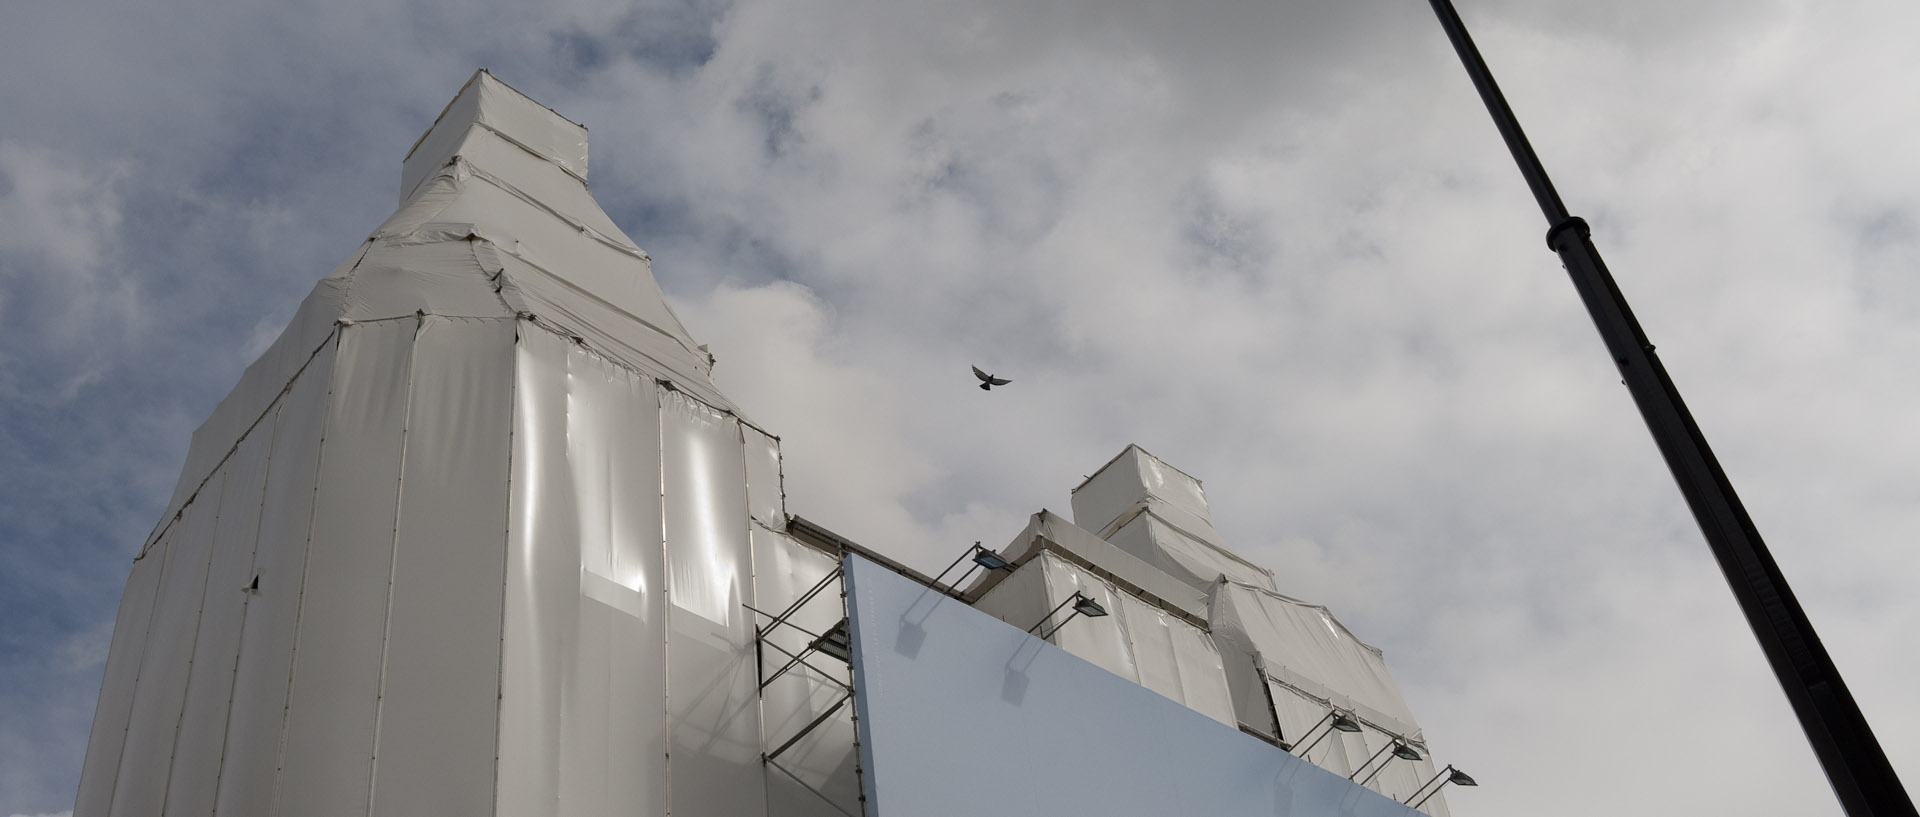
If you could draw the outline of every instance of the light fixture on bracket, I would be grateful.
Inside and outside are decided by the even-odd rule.
[[[1108,616],[1108,611],[1094,599],[1076,590],[1073,595],[1051,610],[1038,622],[1026,631],[1030,634],[1035,634],[1042,639],[1047,639],[1056,633],[1077,615],[1084,615],[1090,618]],[[1035,633],[1057,613],[1071,604],[1074,611],[1044,633]]]
[[[986,548],[977,540],[973,545],[931,581],[936,588],[941,587],[941,581],[948,573],[971,555],[974,565],[961,574],[952,584],[944,589],[950,596],[958,593],[957,587],[965,581],[976,569],[983,568],[990,571],[1013,570],[1012,563],[995,551]]]
[[[1302,738],[1310,735],[1324,724],[1329,725],[1328,729],[1294,754],[1303,757],[1319,742],[1336,731],[1355,733],[1362,731],[1360,724],[1347,713],[1337,709],[1332,709],[1321,721],[1302,733]]]
[[[1417,809],[1448,783],[1466,787],[1474,787],[1479,784],[1470,776],[1450,764],[1434,777],[1415,790],[1414,795],[1418,795],[1430,785],[1434,785],[1436,780],[1440,783],[1416,802],[1411,794],[1407,802],[1410,807]]]
[[[1349,778],[1351,780],[1375,761],[1390,751],[1393,757],[1414,761],[1422,759],[1422,755],[1401,738],[1396,737],[1360,766]],[[1381,763],[1364,779],[1358,781],[1360,785],[1364,786],[1390,764],[1392,757]]]

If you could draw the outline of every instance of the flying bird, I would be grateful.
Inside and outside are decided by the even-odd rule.
[[[1003,386],[1009,384],[1010,380],[996,377],[982,370],[978,366],[973,366],[972,370],[974,374],[981,382],[979,388],[990,391],[993,386]]]

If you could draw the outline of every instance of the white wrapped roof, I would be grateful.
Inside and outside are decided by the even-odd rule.
[[[1178,579],[1204,591],[1221,577],[1274,590],[1272,572],[1233,553],[1214,529],[1201,481],[1171,466],[1132,443],[1073,491],[1074,523]]]
[[[1217,640],[1238,642],[1258,652],[1269,676],[1343,709],[1350,710],[1383,729],[1406,738],[1418,738],[1419,728],[1387,669],[1382,651],[1359,640],[1325,608],[1249,585],[1225,581],[1214,595],[1210,621]]]
[[[415,145],[403,167],[403,204],[343,263],[321,280],[277,339],[194,434],[185,468],[163,520],[179,511],[341,323],[359,323],[421,314],[473,318],[525,317],[623,365],[655,376],[715,407],[736,410],[711,384],[711,358],[696,344],[667,303],[651,271],[649,257],[611,221],[588,192],[585,130],[480,70]]]

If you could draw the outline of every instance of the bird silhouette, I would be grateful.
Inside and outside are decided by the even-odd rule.
[[[991,391],[992,386],[1001,386],[1009,384],[1010,380],[996,377],[982,370],[978,366],[973,366],[972,370],[974,374],[981,382],[979,389]]]

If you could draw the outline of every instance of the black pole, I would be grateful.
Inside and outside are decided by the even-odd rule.
[[[1547,243],[1560,257],[1664,457],[1846,813],[1852,817],[1915,817],[1915,808],[1810,623],[1590,239],[1587,223],[1568,213],[1449,0],[1429,0],[1548,221]]]

